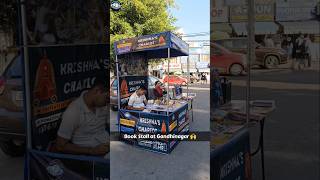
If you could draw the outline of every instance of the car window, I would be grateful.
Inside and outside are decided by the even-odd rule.
[[[233,41],[233,46],[236,48],[247,48],[247,45],[246,40],[242,39],[237,40]]]
[[[224,46],[226,48],[233,48],[233,44],[232,41],[228,40],[226,42],[225,40],[222,46]]]
[[[22,76],[22,67],[21,56],[17,56],[8,67],[6,70],[5,75],[5,77],[9,79],[16,78],[21,78]]]
[[[221,54],[221,50],[218,48],[214,46],[213,49],[213,55],[217,55]]]
[[[150,77],[148,79],[148,84],[149,86],[153,86],[154,85],[156,80],[154,79],[156,78]]]

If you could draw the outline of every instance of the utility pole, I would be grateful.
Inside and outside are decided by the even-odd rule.
[[[248,42],[247,48],[248,52],[247,59],[247,79],[246,86],[247,84],[246,93],[246,104],[247,124],[249,123],[250,119],[250,98],[251,94],[250,89],[251,83],[250,85],[251,77],[251,62],[253,62],[255,58],[255,0],[248,0],[248,27],[247,25],[248,31],[248,38],[247,42]]]

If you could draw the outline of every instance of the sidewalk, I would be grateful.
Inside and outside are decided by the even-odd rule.
[[[303,70],[314,70],[319,71],[320,69],[320,58],[319,60],[315,60],[315,59],[311,61],[311,67],[307,67],[302,69]],[[278,66],[278,68],[285,69],[292,69],[292,60],[288,60],[288,63],[281,65]],[[296,69],[297,67],[297,62],[295,62],[296,67],[295,65]]]

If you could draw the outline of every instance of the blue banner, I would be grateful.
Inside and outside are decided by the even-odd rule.
[[[252,180],[251,173],[251,164],[250,149],[249,134],[248,130],[244,130],[231,139],[228,143],[218,147],[211,152],[210,159],[210,172],[212,179],[227,180]]]

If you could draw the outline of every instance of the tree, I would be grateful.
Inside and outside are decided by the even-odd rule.
[[[121,5],[121,11],[111,11],[110,14],[110,63],[114,64],[114,60],[115,58],[113,48],[113,43],[118,40],[125,38],[133,37],[138,36],[149,34],[158,33],[164,31],[170,31],[176,29],[173,25],[175,18],[169,14],[168,9],[175,7],[174,0],[124,0],[120,1]]]

